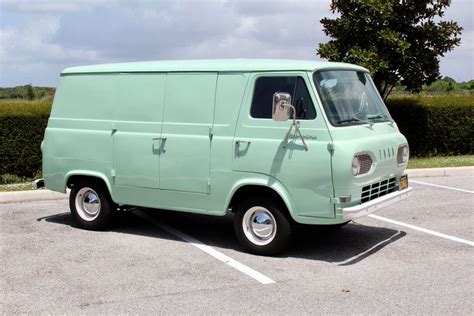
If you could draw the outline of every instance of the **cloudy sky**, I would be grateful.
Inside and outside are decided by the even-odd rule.
[[[0,86],[12,86],[30,83],[42,86],[56,86],[60,70],[67,67],[79,65],[128,61],[189,58],[270,58],[318,59],[316,49],[318,43],[327,41],[319,21],[322,17],[331,16],[329,9],[330,0],[310,1],[295,0],[267,1],[248,0],[236,1],[209,1],[188,0],[184,1],[126,0],[0,0]],[[461,45],[441,59],[441,74],[462,81],[474,79],[474,6],[472,0],[454,0],[445,17],[459,22],[464,28]]]

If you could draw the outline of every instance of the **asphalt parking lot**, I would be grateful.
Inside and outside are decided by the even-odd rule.
[[[0,313],[188,313],[263,313],[292,314],[336,313],[473,314],[474,308],[474,176],[467,175],[410,179],[414,192],[408,200],[382,210],[371,217],[362,218],[336,231],[308,228],[299,232],[288,251],[277,257],[261,257],[243,253],[234,235],[231,216],[221,218],[157,211],[138,211],[123,215],[110,231],[94,232],[77,229],[70,219],[67,200],[0,204],[1,287]]]

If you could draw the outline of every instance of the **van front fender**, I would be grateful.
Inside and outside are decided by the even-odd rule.
[[[259,186],[271,189],[277,194],[278,194],[287,207],[289,213],[294,220],[298,217],[294,203],[292,198],[290,194],[283,184],[276,179],[275,178],[263,175],[260,176],[256,175],[252,175],[253,177],[246,178],[241,180],[237,181],[232,188],[226,200],[226,204],[227,208],[229,207],[233,197],[239,189],[249,186]]]

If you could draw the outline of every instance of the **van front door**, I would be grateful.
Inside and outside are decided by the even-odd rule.
[[[209,193],[210,187],[210,159],[211,131],[213,119],[217,73],[196,73],[192,74],[182,73],[169,73],[167,77],[165,96],[165,104],[161,137],[160,170],[160,189],[202,193]]]
[[[326,124],[320,112],[316,111],[316,98],[312,92],[310,79],[306,73],[273,73],[267,74],[255,75],[241,110],[234,141],[234,147],[233,170],[259,174],[263,174],[268,177],[268,186],[277,181],[283,184],[290,194],[300,216],[332,218],[336,215],[330,199],[333,195],[331,168],[331,157],[327,147],[331,140]],[[272,121],[272,101],[274,92],[286,92],[292,95],[292,103],[296,109],[297,117],[301,124],[301,132],[309,149],[306,152],[299,136],[291,137],[287,147],[283,149],[283,141],[291,125],[291,121]]]

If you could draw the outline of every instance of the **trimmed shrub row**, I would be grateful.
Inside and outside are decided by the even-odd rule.
[[[401,131],[408,139],[412,156],[452,155],[473,153],[474,127],[474,96],[444,96],[442,97],[417,97],[391,98],[386,102],[392,116],[397,123]],[[41,171],[41,155],[40,146],[51,108],[52,100],[44,100],[28,101],[6,100],[0,102],[0,175],[11,174],[21,177],[32,177]]]
[[[419,97],[389,98],[386,102],[388,108],[393,118],[397,123],[401,132],[408,139],[411,155],[421,157],[425,156],[446,155],[473,154],[474,126],[474,96],[441,96],[439,97]]]
[[[0,102],[0,175],[12,174],[21,177],[32,178],[41,171],[41,152],[40,147],[51,108],[51,100],[22,101],[20,100],[6,100]]]

